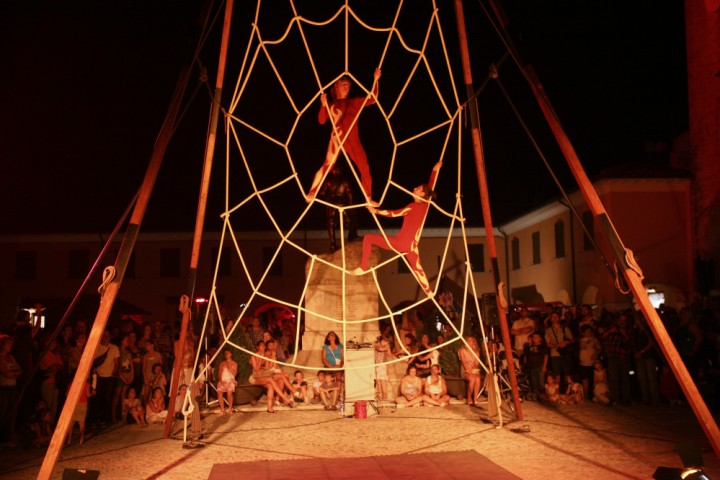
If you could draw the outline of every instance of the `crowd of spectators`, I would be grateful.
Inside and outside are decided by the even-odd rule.
[[[104,428],[121,422],[136,423],[140,429],[153,422],[160,422],[167,413],[169,379],[178,342],[166,322],[157,321],[141,325],[129,319],[113,323],[102,334],[100,342],[95,352],[91,371],[86,380],[74,412],[68,433],[67,444],[84,441],[86,425],[93,429]],[[90,322],[82,319],[65,323],[53,339],[54,332],[32,324],[28,311],[20,311],[15,323],[0,334],[0,432],[1,440],[42,447],[48,444],[76,372],[89,335]],[[186,344],[186,352],[191,351],[193,360],[197,342],[190,332]]]
[[[515,355],[523,373],[529,379],[530,389],[526,398],[565,403],[584,399],[610,405],[657,405],[661,403],[675,405],[684,401],[681,389],[660,349],[650,328],[641,311],[633,309],[614,311],[583,305],[576,308],[548,306],[544,310],[531,311],[521,306],[513,310],[508,317]],[[720,301],[714,299],[695,303],[677,310],[662,304],[657,310],[659,317],[705,401],[712,410],[720,406],[716,393],[720,378]],[[570,394],[578,384],[583,388],[579,394]]]

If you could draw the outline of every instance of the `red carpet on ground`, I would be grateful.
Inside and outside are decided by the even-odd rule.
[[[241,478],[251,478],[255,480],[277,480],[290,479],[294,480],[347,479],[462,479],[518,480],[518,477],[474,451],[438,452],[354,458],[329,458],[243,462],[214,465],[208,480],[227,480]]]

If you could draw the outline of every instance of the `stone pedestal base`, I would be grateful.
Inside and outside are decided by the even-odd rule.
[[[305,330],[303,338],[303,356],[307,366],[322,367],[321,350],[328,332],[334,331],[343,343],[352,340],[359,342],[373,342],[379,334],[378,321],[347,323],[354,321],[372,319],[378,317],[378,292],[371,273],[358,276],[343,273],[342,269],[344,255],[346,270],[351,271],[359,266],[362,252],[362,241],[346,243],[344,250],[339,250],[333,253],[319,255],[321,261],[309,259],[306,265],[306,275],[309,279],[305,305]],[[375,251],[370,265],[377,263],[379,254]]]

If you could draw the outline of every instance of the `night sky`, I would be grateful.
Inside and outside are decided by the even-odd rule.
[[[177,0],[71,1],[67,2],[10,0],[0,3],[0,46],[5,67],[0,79],[0,157],[6,169],[0,195],[5,206],[0,233],[106,232],[112,229],[140,185],[181,69],[188,66],[201,29],[203,3]],[[668,158],[645,153],[646,142],[668,142],[687,129],[687,103],[682,1],[658,2],[647,8],[633,2],[588,3],[541,0],[518,0],[506,3],[510,32],[524,60],[534,66],[590,177],[609,167],[640,161],[663,164]],[[559,195],[495,84],[488,84],[479,97],[494,223],[505,221],[534,205]],[[209,106],[209,88],[199,83],[197,68],[193,69],[182,120],[167,154],[142,227],[145,231],[192,230],[194,223]],[[572,189],[569,174],[526,85],[509,58],[501,67],[501,78],[559,177]],[[481,84],[490,64],[501,59],[504,50],[477,1],[464,3],[476,86]],[[236,2],[231,59],[225,89],[232,87],[254,10],[253,2]],[[210,76],[210,90],[214,86],[220,27],[217,22],[199,55]],[[207,229],[216,229],[223,197],[221,163],[217,163],[208,212]],[[438,1],[449,47],[457,55],[452,1]],[[328,132],[319,126],[320,152],[324,153]],[[389,2],[363,2],[362,11],[370,11]],[[384,68],[380,96],[393,81]],[[322,161],[307,166],[306,183]],[[370,77],[374,64],[370,66],[358,77]],[[221,136],[216,158],[223,159]],[[456,63],[456,78],[461,81],[460,63]],[[363,139],[370,129],[361,121]],[[338,2],[322,2],[334,11]],[[479,224],[479,213],[468,221]],[[258,226],[248,221],[247,229]]]

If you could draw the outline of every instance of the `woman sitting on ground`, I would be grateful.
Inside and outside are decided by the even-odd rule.
[[[430,371],[430,375],[425,380],[423,402],[428,406],[432,405],[444,407],[449,403],[450,397],[447,393],[447,386],[444,378],[439,374],[440,370],[439,365],[436,364],[431,366]]]
[[[480,351],[476,339],[472,336],[465,337],[467,344],[462,347],[458,351],[458,355],[464,370],[464,378],[468,381],[467,396],[467,405],[474,405],[480,392],[481,381],[480,366]]]
[[[138,398],[136,389],[134,387],[130,387],[127,392],[127,396],[123,401],[122,411],[123,409],[123,420],[127,422],[127,414],[130,414],[140,428],[147,427],[147,423],[145,417],[145,410],[140,399]]]
[[[417,376],[417,368],[412,364],[408,366],[407,373],[401,380],[400,389],[400,395],[397,399],[397,407],[400,408],[415,406],[419,406],[423,400],[423,382],[421,378]]]
[[[266,361],[266,366],[273,371],[273,378],[279,390],[278,394],[288,406],[293,407],[294,405],[293,400],[287,400],[288,396],[286,393],[293,393],[294,388],[288,377],[287,373],[280,369],[277,363],[277,344],[275,340],[266,341],[266,357],[269,357]]]
[[[163,393],[161,388],[155,387],[152,391],[150,400],[148,402],[146,413],[146,421],[148,424],[153,423],[163,423],[167,415],[167,410]]]
[[[256,343],[256,355],[250,357],[249,362],[252,369],[252,373],[247,381],[252,384],[261,386],[266,389],[267,409],[267,413],[276,413],[273,407],[276,394],[282,398],[282,393],[280,389],[273,379],[273,370],[267,367],[267,361],[264,357],[266,353],[266,343],[261,340]]]

